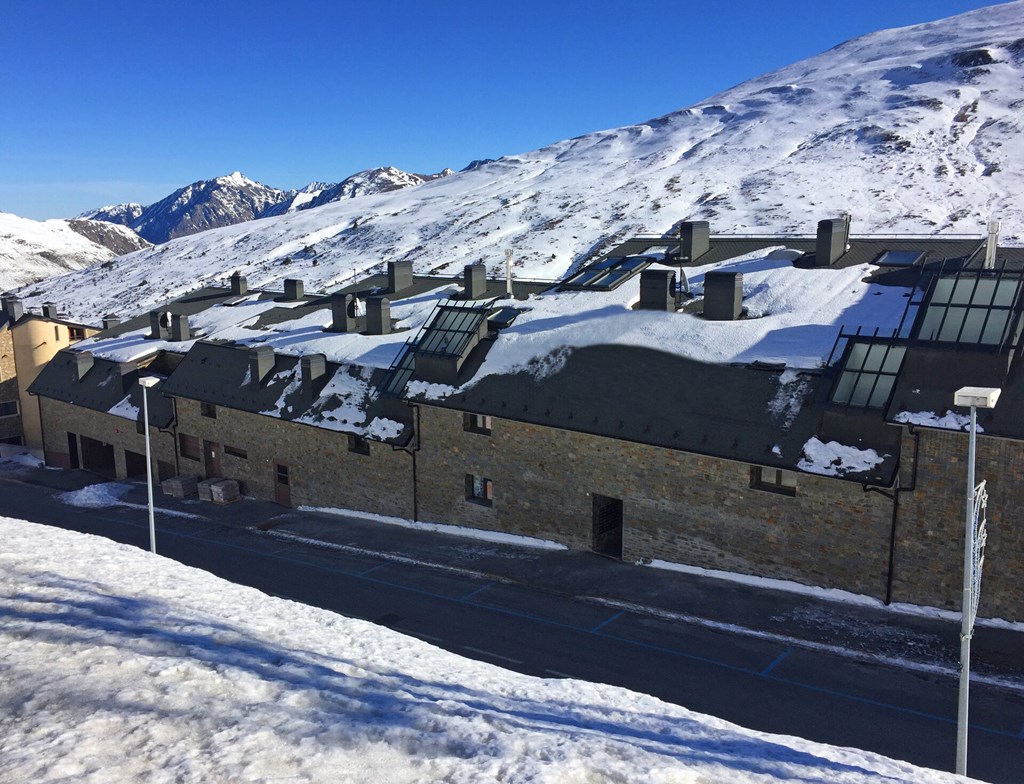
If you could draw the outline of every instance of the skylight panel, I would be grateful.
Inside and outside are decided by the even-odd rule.
[[[886,407],[905,355],[905,347],[879,343],[860,343],[852,343],[831,399],[833,403],[855,407],[880,409]]]
[[[654,259],[648,256],[630,256],[626,257],[614,257],[602,260],[573,275],[563,282],[561,288],[572,290],[585,290],[589,289],[606,291],[612,289],[652,263]]]
[[[982,271],[972,275],[940,278],[934,283],[917,331],[917,339],[941,342],[998,346],[1004,341],[1015,317],[1021,288],[1021,278]]]
[[[912,266],[922,259],[925,253],[919,250],[886,250],[876,259],[874,263],[879,266],[898,267],[907,267]]]

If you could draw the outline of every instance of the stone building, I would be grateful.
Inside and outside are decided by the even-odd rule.
[[[160,472],[237,479],[245,493],[289,505],[330,506],[541,537],[629,561],[660,560],[849,590],[881,599],[958,608],[966,490],[964,412],[953,408],[953,393],[964,385],[1002,388],[997,408],[982,413],[977,476],[988,479],[989,538],[981,613],[1020,620],[1024,611],[1024,539],[1019,518],[1024,499],[1024,384],[1021,357],[1024,252],[1010,248],[986,255],[986,241],[966,238],[857,238],[846,219],[822,221],[810,237],[712,237],[706,223],[683,223],[672,236],[635,238],[557,282],[513,284],[488,279],[482,265],[470,265],[461,279],[414,275],[408,262],[328,294],[305,295],[301,281],[285,281],[284,292],[251,291],[236,274],[229,287],[204,289],[60,353],[29,390],[41,398],[48,462],[99,466],[121,477],[138,470],[138,375],[160,379],[150,394],[167,402],[151,420]]]

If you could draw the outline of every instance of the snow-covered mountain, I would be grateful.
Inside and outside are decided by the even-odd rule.
[[[87,211],[76,217],[80,219],[103,221],[125,226],[129,226],[142,215],[145,208],[141,205],[136,203],[124,203],[116,205],[105,206],[100,208]]]
[[[11,289],[111,259],[116,256],[150,246],[147,242],[125,227],[105,222],[89,220],[58,220],[36,221],[0,212],[0,290]]]
[[[153,243],[159,244],[174,238],[186,236],[214,228],[232,225],[259,217],[270,207],[286,199],[287,193],[246,178],[239,171],[229,175],[210,180],[196,182],[176,191],[160,201],[145,208],[139,216],[129,224],[138,234]]]
[[[666,232],[683,219],[709,219],[713,231],[812,232],[818,219],[852,212],[854,232],[959,232],[981,235],[990,216],[1001,219],[1003,244],[1024,241],[1024,209],[1018,197],[1024,186],[1024,2],[1020,0],[935,22],[871,34],[733,88],[690,107],[637,125],[584,135],[523,154],[506,156],[415,187],[340,201],[267,219],[210,231],[119,259],[111,272],[76,273],[46,283],[43,295],[63,303],[81,318],[116,309],[138,311],[204,283],[223,281],[232,270],[241,269],[255,286],[272,286],[284,277],[304,278],[307,290],[323,290],[388,260],[414,260],[417,271],[455,271],[482,258],[500,270],[506,249],[512,249],[519,275],[555,278],[608,245],[632,234]]]
[[[324,190],[302,208],[315,208],[334,201],[361,196],[378,194],[398,190],[448,176],[454,173],[451,169],[446,169],[439,173],[430,175],[412,174],[390,166],[366,170],[350,176],[333,187]]]

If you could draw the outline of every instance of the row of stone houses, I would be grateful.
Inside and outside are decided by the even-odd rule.
[[[488,280],[482,265],[470,265],[461,279],[415,275],[409,262],[331,293],[307,295],[300,281],[286,280],[284,292],[251,291],[237,273],[224,288],[204,288],[58,352],[27,390],[38,398],[46,462],[124,477],[145,475],[140,375],[160,379],[148,395],[155,468],[161,478],[183,475],[236,478],[246,494],[292,506],[329,506],[540,537],[630,561],[662,560],[855,591],[882,599],[957,608],[960,596],[967,445],[963,412],[953,407],[953,393],[964,385],[1002,388],[997,408],[981,412],[977,467],[990,492],[982,613],[1019,620],[1023,617],[1024,387],[1021,354],[1024,252],[965,237],[853,237],[842,219],[822,222],[812,237],[712,237],[706,223],[685,223],[670,237],[636,238],[553,284]]]

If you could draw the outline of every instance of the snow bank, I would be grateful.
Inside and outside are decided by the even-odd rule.
[[[139,550],[92,537],[0,517],[0,643],[4,652],[4,715],[0,778],[7,781],[151,782],[199,781],[468,782],[726,782],[733,784],[902,782],[953,784],[958,778],[863,752],[746,730],[624,689],[570,680],[542,680],[459,657],[391,630],[263,594]]]

